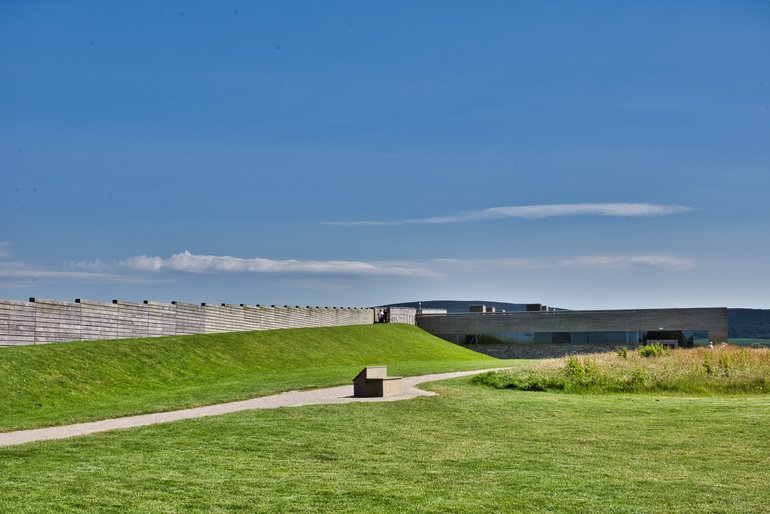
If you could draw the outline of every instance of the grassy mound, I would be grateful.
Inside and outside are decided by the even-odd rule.
[[[492,372],[475,377],[475,382],[503,389],[514,389],[532,391],[562,391],[580,393],[634,392],[663,392],[701,395],[718,394],[761,394],[770,393],[770,349],[753,349],[730,346],[712,348],[681,349],[672,351],[665,350],[660,345],[644,346],[636,351],[622,350],[612,353],[577,356],[535,362],[510,371]]]
[[[127,340],[95,341],[0,349],[0,430],[4,431],[182,408],[248,398],[288,390],[345,384],[365,365],[387,364],[391,375],[409,375],[497,366],[500,361],[448,343],[412,326],[391,324],[379,325],[211,334]]]

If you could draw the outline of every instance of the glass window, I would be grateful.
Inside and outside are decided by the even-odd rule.
[[[517,333],[517,338],[518,342],[523,343],[534,343],[535,341],[535,337],[534,333],[530,332],[519,332],[521,333]]]
[[[588,343],[588,333],[586,332],[573,332],[570,334],[570,338],[572,343],[583,344]]]
[[[598,344],[603,344],[607,342],[606,333],[602,332],[589,332],[588,337],[589,343]]]

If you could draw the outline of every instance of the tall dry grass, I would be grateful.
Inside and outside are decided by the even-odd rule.
[[[729,346],[722,347],[667,350],[647,347],[636,350],[620,350],[616,352],[582,355],[538,361],[515,370],[485,374],[476,378],[477,382],[499,388],[510,388],[524,390],[560,390],[579,393],[630,392],[666,392],[704,395],[717,394],[758,394],[770,393],[770,350]]]

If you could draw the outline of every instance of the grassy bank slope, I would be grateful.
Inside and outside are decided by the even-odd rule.
[[[0,431],[68,423],[141,413],[167,410],[241,399],[288,390],[348,383],[363,365],[388,364],[390,374],[410,375],[497,366],[501,361],[452,345],[410,325],[381,325],[213,334],[127,340],[82,342],[0,349]]]
[[[55,506],[63,512],[472,512],[565,512],[688,513],[715,512],[766,513],[770,500],[770,405],[765,397],[695,398],[643,395],[572,395],[500,390],[474,385],[468,378],[431,384],[440,396],[399,402],[334,405],[255,411],[95,435],[67,440],[0,449],[0,512],[47,512]]]

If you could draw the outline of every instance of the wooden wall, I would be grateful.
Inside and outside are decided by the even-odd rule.
[[[115,300],[110,304],[85,300],[66,302],[31,298],[29,302],[0,300],[0,346],[29,345],[80,340],[140,338],[174,335],[293,328],[373,324],[375,314],[373,309],[365,308],[238,305],[191,304],[176,302],[169,304],[148,301],[137,303]]]

